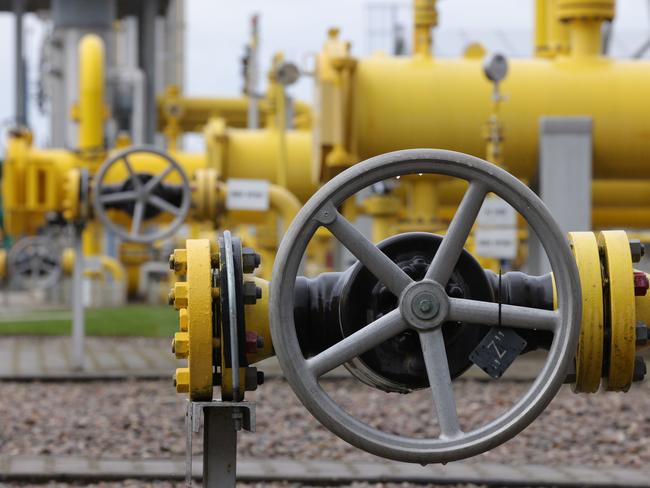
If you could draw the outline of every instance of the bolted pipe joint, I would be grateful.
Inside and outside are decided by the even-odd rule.
[[[573,57],[580,58],[599,57],[602,51],[602,41],[601,26],[603,22],[613,20],[615,13],[615,0],[557,0],[556,9],[557,18],[560,22],[568,24],[569,32],[570,53]]]

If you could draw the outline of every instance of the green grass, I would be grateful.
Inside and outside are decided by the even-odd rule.
[[[86,335],[101,336],[130,336],[153,337],[171,337],[178,329],[178,317],[177,312],[168,306],[129,305],[124,307],[86,310]],[[70,335],[71,329],[70,319],[61,317],[60,313],[51,313],[48,319],[48,312],[35,312],[29,314],[29,319],[12,322],[0,322],[0,335]]]

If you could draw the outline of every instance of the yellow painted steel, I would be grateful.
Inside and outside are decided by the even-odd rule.
[[[158,129],[166,135],[169,140],[178,137],[181,133],[202,132],[207,122],[212,118],[223,118],[229,128],[247,128],[247,114],[249,103],[248,97],[192,97],[183,95],[178,86],[171,85],[166,88],[164,94],[158,97],[157,103],[158,111]],[[307,129],[311,127],[312,123],[311,107],[306,103],[299,101],[295,101],[293,106],[294,118],[291,125],[299,129]],[[259,99],[257,103],[261,121],[266,122],[273,108],[267,99]]]
[[[304,130],[288,130],[284,135],[286,147],[286,162],[282,162],[282,154],[280,150],[278,130],[274,128],[255,130],[227,129],[223,124],[213,123],[208,125],[205,131],[208,166],[216,168],[224,181],[230,178],[264,179],[277,184],[279,180],[277,168],[286,164],[286,188],[304,202],[315,192],[317,185],[312,179],[310,165],[312,150],[312,141],[311,132]]]
[[[82,157],[91,159],[96,163],[100,163],[103,158],[104,138],[103,126],[107,112],[104,103],[104,47],[103,40],[95,34],[85,34],[79,44],[79,85],[80,89],[78,106],[73,111],[73,118],[79,121],[78,132],[78,140],[79,150],[84,153]]]
[[[331,31],[317,62],[316,118],[319,122],[315,128],[314,178],[325,180],[351,164],[371,156],[399,149],[423,147],[440,147],[482,156],[484,151],[481,128],[491,112],[490,83],[483,77],[481,60],[472,58],[438,59],[430,56],[392,57],[381,55],[358,59],[351,56],[349,44],[337,38],[337,31]],[[551,58],[511,59],[508,77],[500,87],[509,98],[500,115],[509,141],[502,155],[511,172],[521,178],[532,179],[536,173],[539,147],[539,118],[545,116],[590,115],[593,121],[594,178],[646,178],[650,176],[650,167],[645,162],[650,150],[650,121],[646,116],[650,106],[650,98],[645,87],[650,76],[650,62],[637,60],[619,60],[601,57],[596,49],[600,44],[600,26],[605,16],[600,12],[584,19],[573,17],[581,11],[568,8],[566,1],[554,12],[569,33],[569,52]]]
[[[0,249],[0,281],[4,280],[7,276],[7,251],[3,249]]]
[[[602,259],[606,306],[605,311],[605,318],[609,333],[609,370],[603,384],[606,391],[627,391],[631,385],[634,371],[636,335],[635,331],[636,321],[634,286],[632,262],[628,238],[624,231],[603,231],[598,233],[598,244]]]
[[[213,387],[212,334],[213,327],[212,304],[212,261],[210,241],[203,239],[186,241],[186,252],[175,251],[173,257],[179,271],[186,271],[187,282],[177,281],[171,297],[177,310],[186,310],[187,322],[187,332],[183,331],[176,333],[173,343],[173,350],[178,358],[187,358],[188,367],[177,369],[175,380],[177,391],[181,393],[188,393],[191,400],[211,400]]]
[[[603,284],[601,272],[599,249],[595,234],[591,232],[570,232],[568,236],[578,269],[580,279],[582,296],[582,315],[579,340],[575,358],[576,372],[576,381],[572,386],[573,392],[594,393],[598,391],[602,374],[604,337]]]

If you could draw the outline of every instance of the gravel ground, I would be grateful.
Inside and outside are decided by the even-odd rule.
[[[174,393],[169,381],[53,383],[3,383],[0,399],[0,455],[22,454],[127,458],[170,458],[184,455],[184,399]],[[650,452],[647,448],[647,440],[650,436],[650,385],[639,384],[626,394],[575,395],[566,386],[543,415],[519,436],[503,445],[473,459],[477,461],[519,464],[570,465],[615,465],[639,468],[650,465]],[[307,413],[284,380],[269,380],[248,398],[257,401],[257,434],[240,434],[239,455],[244,457],[312,459],[380,460],[373,456],[350,446],[327,431]],[[342,406],[370,424],[389,431],[421,436],[437,428],[431,420],[431,400],[427,390],[406,395],[386,394],[343,379],[326,381],[325,388]],[[467,427],[495,416],[498,411],[506,408],[526,390],[526,383],[459,381],[454,384],[462,424]],[[151,486],[146,484],[122,484],[98,484],[97,486]],[[195,449],[198,454],[201,449],[200,440],[196,438]],[[358,486],[390,486],[386,485],[353,485]]]
[[[83,486],[90,488],[186,488],[185,483],[153,482],[143,482],[135,480],[128,480],[118,483],[82,484],[51,483],[47,484],[9,484],[0,486],[28,488],[26,487],[43,488],[62,488]],[[308,488],[309,485],[290,483],[237,483],[238,488]],[[346,486],[353,488],[401,488],[414,486],[412,484],[404,483],[399,484],[391,483],[380,483],[376,484],[360,483],[354,483]],[[429,488],[484,488],[478,485],[425,485]],[[321,484],[317,488],[322,488],[325,486]],[[343,485],[335,485],[339,487]]]

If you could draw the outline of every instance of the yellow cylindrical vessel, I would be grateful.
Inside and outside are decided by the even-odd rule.
[[[544,116],[590,115],[593,120],[594,178],[650,178],[650,166],[646,163],[650,152],[650,92],[646,89],[650,82],[650,62],[618,61],[599,58],[583,59],[561,58],[557,61],[541,59],[511,60],[509,75],[502,85],[502,92],[510,98],[500,114],[506,133],[507,142],[504,146],[504,158],[509,170],[519,177],[530,179],[536,175],[538,156],[540,118]],[[432,147],[462,151],[482,157],[486,149],[481,135],[481,127],[489,116],[491,107],[490,84],[483,76],[481,62],[470,59],[395,58],[375,57],[358,62],[354,86],[354,120],[352,149],[360,159],[398,149]]]

